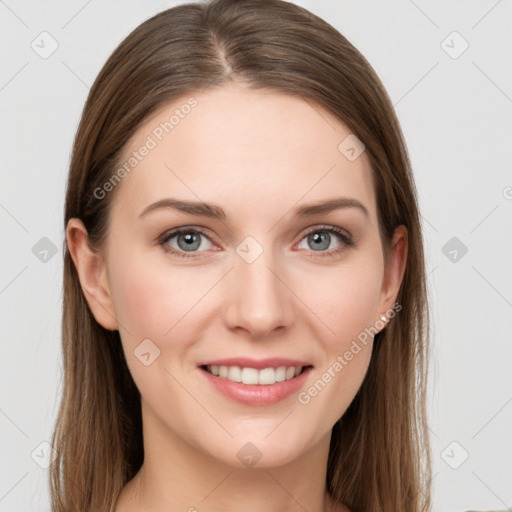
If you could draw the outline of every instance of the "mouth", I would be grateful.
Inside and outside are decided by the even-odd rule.
[[[200,365],[201,369],[213,376],[233,382],[248,385],[254,385],[267,386],[282,382],[293,380],[310,369],[313,365],[301,365],[293,366],[289,365],[271,366],[260,368],[255,368],[250,366],[228,365],[213,365]]]

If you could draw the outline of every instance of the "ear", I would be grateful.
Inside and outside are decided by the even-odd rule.
[[[66,238],[69,251],[75,265],[83,292],[93,314],[98,323],[108,330],[116,330],[118,327],[109,285],[107,277],[106,267],[100,254],[95,252],[90,248],[87,231],[81,220],[77,218],[73,218],[68,221],[66,229]]]
[[[400,225],[395,230],[391,244],[390,251],[387,263],[385,267],[381,291],[381,299],[379,305],[378,316],[387,315],[389,322],[389,310],[393,311],[393,307],[404,275],[406,266],[408,249],[408,241],[407,230],[404,225]]]

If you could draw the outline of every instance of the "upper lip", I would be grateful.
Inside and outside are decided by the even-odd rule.
[[[199,363],[199,366],[209,366],[213,365],[220,366],[236,366],[250,368],[261,369],[273,367],[276,368],[283,366],[290,367],[295,367],[299,366],[303,367],[308,366],[312,366],[310,362],[287,358],[268,358],[257,360],[249,358],[228,358],[226,359],[221,359],[208,361]]]

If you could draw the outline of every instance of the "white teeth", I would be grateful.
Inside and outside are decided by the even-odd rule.
[[[230,366],[228,372],[228,374],[227,378],[232,381],[235,382],[241,382],[241,368],[238,366]]]
[[[286,378],[286,367],[284,366],[280,366],[282,367],[278,367],[275,371],[275,378],[276,382],[280,382],[285,380]]]
[[[241,382],[244,384],[252,384],[269,385],[291,379],[300,374],[302,370],[303,366],[291,367],[281,366],[277,368],[268,367],[260,370],[248,367],[211,365],[206,367],[208,372],[216,376],[230,380],[234,382]]]
[[[245,384],[258,384],[258,378],[259,373],[258,370],[251,368],[243,368],[241,372],[241,381]]]

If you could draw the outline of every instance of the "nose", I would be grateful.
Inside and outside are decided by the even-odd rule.
[[[283,330],[291,325],[294,313],[293,302],[293,293],[286,282],[286,277],[282,267],[272,255],[270,250],[265,250],[256,260],[249,262],[240,257],[236,257],[234,267],[228,277],[227,303],[225,313],[225,321],[230,329],[247,331],[252,338],[267,338],[272,336],[275,331]]]

